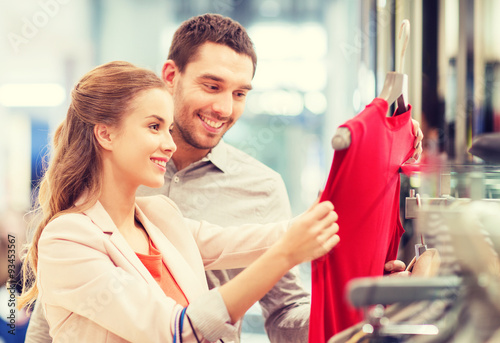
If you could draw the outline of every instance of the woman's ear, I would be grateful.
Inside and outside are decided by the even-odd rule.
[[[167,60],[163,66],[162,71],[162,78],[165,83],[166,83],[168,91],[173,95],[173,91],[175,79],[179,71],[174,61],[172,60]]]
[[[108,150],[112,150],[112,133],[109,126],[108,126],[104,124],[97,124],[95,125],[94,126],[94,134],[98,142],[103,149]]]

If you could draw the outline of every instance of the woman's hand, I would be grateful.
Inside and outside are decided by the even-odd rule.
[[[276,244],[275,244],[253,263],[231,280],[218,288],[233,323],[240,319],[253,304],[264,296],[289,269],[300,263],[317,258],[327,253],[339,242],[339,237],[335,234],[338,230],[337,215],[333,210],[333,205],[328,201],[320,203],[316,203],[307,211],[293,220],[289,228]]]
[[[288,230],[277,244],[277,248],[282,249],[282,251],[290,262],[290,268],[298,264],[318,258],[329,252],[340,240],[337,234],[339,227],[337,223],[338,215],[333,210],[334,208],[331,202],[325,201],[320,203],[316,203],[307,211],[293,220],[292,224]]]

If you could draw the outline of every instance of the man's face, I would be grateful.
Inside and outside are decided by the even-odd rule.
[[[209,42],[199,47],[197,55],[186,67],[183,73],[177,73],[174,80],[173,90],[174,104],[174,127],[173,134],[177,144],[179,139],[196,149],[210,149],[217,145],[224,134],[238,119],[244,111],[246,97],[251,88],[251,81],[253,77],[253,64],[251,59],[248,55],[239,54],[230,48],[224,45]]]

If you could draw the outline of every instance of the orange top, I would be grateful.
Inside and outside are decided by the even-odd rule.
[[[156,249],[151,239],[149,239],[149,253],[148,255],[137,253],[136,254],[141,261],[148,270],[167,296],[175,300],[179,304],[185,307],[189,304],[187,299],[162,259],[162,255],[159,250]]]

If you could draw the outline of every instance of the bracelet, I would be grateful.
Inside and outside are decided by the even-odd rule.
[[[201,342],[198,337],[197,338],[196,332],[192,323],[190,319],[189,315],[186,315],[187,318],[193,333],[197,342],[197,343],[201,343]]]

